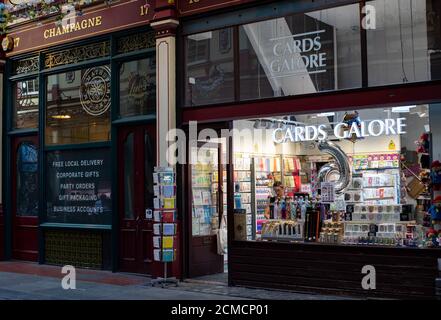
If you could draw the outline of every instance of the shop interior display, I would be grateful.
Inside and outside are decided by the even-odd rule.
[[[282,128],[292,126],[291,131],[286,133],[285,140],[277,138],[266,140],[250,151],[246,141],[235,145],[234,161],[235,209],[245,209],[248,221],[253,227],[247,234],[247,240],[267,241],[316,242],[331,244],[415,247],[438,247],[441,236],[441,162],[431,160],[431,135],[428,124],[428,117],[422,112],[418,113],[391,111],[393,109],[341,113],[333,112],[326,116],[314,115],[266,119],[236,121],[238,128],[255,128],[263,123],[264,130],[276,130],[287,132]],[[366,134],[369,121],[373,121],[384,129],[384,122],[375,119],[375,113],[387,113],[390,118],[397,122],[414,120],[420,127],[405,128],[410,132],[394,130],[384,135]],[[275,196],[273,185],[280,181],[284,188],[284,196],[280,200],[284,216],[268,216],[269,199]],[[313,128],[319,128],[327,139],[318,140]],[[425,110],[423,105],[414,110]],[[308,140],[308,135],[315,137]]]
[[[191,170],[193,184],[192,187],[192,232],[193,236],[201,236],[212,235],[219,225],[218,200],[218,185],[219,181],[218,166],[214,161],[206,163],[199,163],[192,165],[192,172]],[[214,160],[217,155],[217,149],[207,149]]]

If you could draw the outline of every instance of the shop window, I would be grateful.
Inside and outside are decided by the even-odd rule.
[[[399,0],[395,1],[378,0],[366,2],[375,9],[376,21],[375,28],[367,29],[367,48],[369,85],[373,86],[433,80],[441,79],[441,48],[440,21],[440,8],[439,1],[425,0]]]
[[[232,28],[225,29],[217,30],[188,36],[185,41],[186,71],[186,105],[193,106],[234,101],[234,86],[233,37]]]
[[[112,201],[111,198],[111,172],[110,149],[106,148],[100,148],[96,149],[75,150],[63,151],[55,151],[47,153],[47,176],[46,192],[47,222],[64,223],[91,224],[111,224]]]
[[[45,136],[46,145],[77,144],[104,141],[110,141],[110,107],[111,103],[110,80],[110,68],[107,66],[98,66],[85,69],[67,72],[48,76],[47,81],[46,126]]]
[[[120,69],[120,116],[124,117],[150,114],[155,113],[156,107],[156,60],[154,56],[149,58],[122,63]]]
[[[19,216],[38,216],[38,151],[36,146],[29,142],[22,142],[17,149],[17,171],[16,175],[17,187],[16,193],[17,199],[17,209],[16,214]]]
[[[38,118],[39,110],[38,112],[39,103],[38,99],[39,95],[39,83],[37,78],[15,82],[13,86],[14,103],[13,104],[14,108],[13,117],[13,126],[15,129],[34,128],[38,128]]]
[[[234,213],[235,239],[245,241],[305,242],[341,245],[360,245],[406,247],[429,247],[438,246],[440,223],[439,204],[441,197],[440,153],[438,147],[439,133],[435,126],[440,120],[439,105],[410,105],[385,108],[352,110],[310,114],[280,116],[261,119],[239,120],[233,122],[236,133],[233,138]]]
[[[361,87],[361,60],[359,22],[359,4],[346,6],[299,14],[244,25],[239,27],[240,47],[240,96],[241,100],[314,93],[318,92]]]

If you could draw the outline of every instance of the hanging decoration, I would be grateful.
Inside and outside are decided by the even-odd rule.
[[[358,111],[354,111],[354,113],[345,113],[344,117],[343,118],[343,123],[347,124],[347,126],[342,130],[347,131],[351,131],[351,127],[353,126],[354,122],[358,128],[361,129],[361,122]],[[359,139],[363,139],[363,137],[357,137],[357,133],[351,133],[353,134],[349,135],[347,139],[354,143]]]
[[[83,7],[90,5],[96,2],[103,2],[108,6],[112,5],[113,0],[57,0],[30,0],[16,3],[12,0],[10,0],[8,4],[0,3],[0,35],[3,35],[7,33],[7,29],[10,24],[18,20],[36,20],[42,17],[53,15],[56,15],[56,24],[60,25],[65,16],[73,13],[77,16],[81,16]],[[42,23],[38,22],[36,23],[40,24]]]

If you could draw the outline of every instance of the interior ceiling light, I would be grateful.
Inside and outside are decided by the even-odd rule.
[[[323,112],[325,113],[321,113],[317,114],[317,117],[326,117],[335,116],[335,112]]]
[[[410,109],[416,108],[416,105],[408,105],[410,106],[405,106],[393,107],[391,111],[393,112],[391,113],[409,113],[410,111]]]
[[[55,119],[71,119],[71,116],[69,115],[53,115],[52,118]]]

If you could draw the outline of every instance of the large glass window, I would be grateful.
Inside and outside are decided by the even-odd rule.
[[[436,0],[375,0],[366,2],[362,17],[360,13],[360,3],[289,15],[233,27],[238,29],[237,38],[232,43],[234,51],[229,50],[230,29],[211,31],[186,36],[186,106],[194,106],[225,102],[251,100],[306,94],[313,94],[319,92],[437,80],[441,79],[441,24],[440,20],[441,8]],[[232,76],[226,70],[233,70],[233,60],[237,62]]]
[[[441,79],[441,42],[439,9],[436,5],[437,1],[425,0],[376,0],[366,2],[375,9],[376,21],[375,28],[367,29],[368,67],[369,85],[372,86],[432,80]]]
[[[440,133],[436,125],[440,120],[441,110],[439,105],[416,105],[307,114],[294,114],[256,119],[234,121],[235,134],[233,138],[235,229],[235,240],[314,242],[337,244],[408,247],[427,247],[438,246],[437,229],[441,220],[439,210],[441,153],[437,145]]]
[[[156,106],[156,60],[153,56],[149,58],[122,63],[120,69],[120,116],[122,117],[144,115],[155,112]]]
[[[13,105],[14,109],[13,114],[13,129],[38,128],[38,120],[39,96],[38,94],[39,90],[39,86],[38,79],[34,78],[34,79],[25,80],[16,82],[13,85],[13,96],[14,100]]]
[[[218,103],[233,101],[235,92],[234,88],[233,37],[232,27],[224,29],[191,35],[186,38],[186,81],[185,85],[186,91],[186,105],[200,105]]]
[[[47,83],[46,122],[45,140],[47,145],[75,144],[104,141],[110,140],[110,107],[111,103],[110,80],[110,68],[107,66],[99,66],[47,76]]]
[[[95,224],[111,224],[112,201],[111,200],[111,174],[110,149],[106,148],[94,149],[60,151],[47,152],[47,182],[46,186],[47,208],[47,222],[70,223]]]
[[[240,26],[240,99],[255,99],[279,96],[286,96],[357,87],[361,87],[361,64],[359,22],[359,7],[357,3],[353,5],[288,16]]]

